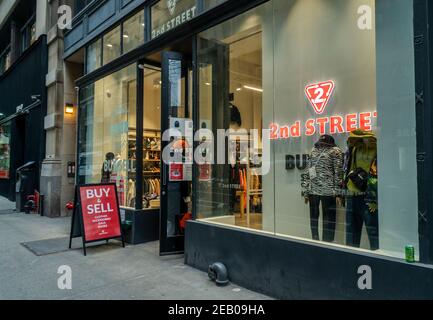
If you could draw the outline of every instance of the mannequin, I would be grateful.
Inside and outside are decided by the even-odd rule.
[[[348,141],[348,150],[345,157],[345,183],[347,191],[347,198],[346,221],[347,228],[346,233],[347,241],[347,245],[360,248],[362,230],[364,224],[365,224],[370,244],[371,250],[379,250],[379,244],[378,218],[377,199],[372,199],[372,195],[377,198],[375,188],[377,188],[377,139],[374,133],[360,130],[357,130],[350,133]],[[358,177],[363,176],[364,183],[357,182],[353,177],[354,171]]]
[[[310,217],[312,236],[314,240],[320,240],[318,224],[320,213],[320,203],[322,204],[323,220],[323,241],[332,242],[335,240],[336,216],[337,198],[341,197],[341,188],[343,173],[343,151],[335,144],[335,140],[330,135],[323,135],[315,145],[311,153],[307,172],[304,176],[303,187],[303,194],[305,198],[305,202],[310,204]]]
[[[106,158],[103,164],[103,166],[101,172],[101,183],[109,183],[112,181],[110,181],[113,168],[113,162],[115,157],[114,153],[111,152],[106,154]]]

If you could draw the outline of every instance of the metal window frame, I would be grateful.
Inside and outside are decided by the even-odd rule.
[[[433,22],[433,7],[431,1],[427,0],[414,0],[414,35],[415,57],[415,84],[416,124],[417,158],[418,204],[419,228],[420,258],[423,263],[433,264],[433,196],[433,185],[431,181],[433,177],[433,130],[432,125],[433,121],[432,79],[433,75],[432,54],[432,45],[433,35],[428,26]]]

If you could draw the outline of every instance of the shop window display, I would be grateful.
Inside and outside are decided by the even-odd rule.
[[[81,124],[79,134],[79,184],[104,183],[115,183],[118,189],[120,206],[131,206],[136,178],[136,160],[129,144],[130,137],[135,135],[136,125],[136,69],[134,64],[124,69],[108,76],[82,89],[80,93],[80,105],[79,120]]]
[[[10,168],[10,124],[3,124],[5,125],[0,125],[0,179],[8,179],[10,176],[9,172]]]
[[[234,133],[229,139],[231,149],[237,151],[231,155],[230,164],[222,165],[204,165],[200,166],[198,194],[198,216],[216,222],[228,223],[233,225],[261,230],[263,229],[262,201],[263,193],[261,175],[257,173],[260,168],[245,152],[245,148],[253,148],[255,144],[250,130],[257,129],[260,136],[263,125],[262,120],[263,104],[262,51],[263,31],[257,20],[250,24],[244,24],[236,22],[231,26],[238,33],[231,35],[232,29],[228,26],[207,31],[199,39],[200,87],[200,127],[212,130],[216,137],[218,129],[232,129]],[[261,141],[257,141],[254,154],[261,154]],[[221,33],[228,36],[223,39],[217,38]],[[221,110],[219,115],[216,110]]]
[[[143,208],[160,208],[161,184],[161,157],[162,153],[161,146],[161,71],[155,68],[147,67],[144,72],[144,111],[143,124],[145,129],[143,134],[144,138],[143,149]]]
[[[137,92],[136,69],[135,64],[112,74],[82,89],[80,93],[80,118],[79,147],[79,183],[83,184],[100,183],[115,183],[118,189],[120,206],[135,208],[136,201],[137,171],[137,151],[136,98]],[[161,142],[161,71],[147,66],[144,70],[144,114],[143,151],[143,180],[137,183],[143,183],[143,209],[150,209],[160,208]]]
[[[200,127],[210,129],[216,134],[217,129],[256,130],[262,135],[262,128],[270,129],[262,138],[270,140],[270,150],[265,149],[263,141],[252,142],[252,134],[237,135],[236,163],[200,165],[197,195],[197,218],[203,221],[259,230],[271,234],[325,242],[331,245],[372,250],[377,253],[402,258],[406,245],[414,246],[417,253],[419,248],[417,196],[416,136],[414,94],[413,1],[369,0],[294,0],[290,1],[274,0],[199,34],[198,42]],[[255,178],[252,158],[269,151],[270,170]],[[358,9],[362,5],[371,7],[373,13],[371,29],[360,28]],[[249,159],[245,160],[242,141],[247,141]]]

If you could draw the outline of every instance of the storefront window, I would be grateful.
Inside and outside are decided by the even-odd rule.
[[[6,124],[0,125],[0,179],[9,179],[10,175],[9,173],[10,167],[10,123]]]
[[[106,34],[103,38],[103,65],[104,65],[119,57],[121,54],[120,31],[120,26],[119,26],[114,29]]]
[[[7,71],[9,69],[10,65],[10,45],[8,45],[8,46],[0,55],[0,75]]]
[[[143,138],[144,136],[143,147],[143,197],[143,208],[150,208],[154,209],[160,207],[161,179],[161,157],[162,153],[161,146],[161,71],[155,68],[148,67],[144,71],[144,117],[143,121],[144,127]]]
[[[86,62],[86,69],[87,73],[89,73],[100,67],[101,67],[101,57],[102,59],[101,52],[101,39],[98,39],[87,47]]]
[[[158,2],[152,6],[151,10],[152,30],[151,35],[152,39],[157,37],[192,19],[198,15],[197,5],[196,0],[164,0]]]
[[[374,251],[380,254],[403,258],[405,246],[409,245],[419,249],[418,229],[414,59],[413,34],[413,1],[371,0],[298,0],[292,1],[274,0],[200,34],[198,44],[200,104],[199,102],[200,127],[209,129],[217,136],[216,129],[235,130],[235,154],[230,153],[231,134],[227,134],[228,140],[226,164],[214,161],[199,168],[197,215],[200,220],[259,230],[273,234]],[[254,158],[270,159],[269,170],[264,170],[265,162],[260,166]],[[215,151],[213,159],[222,158]],[[367,16],[358,14],[361,7]]]
[[[79,184],[102,183],[115,183],[118,189],[120,206],[134,207],[136,172],[136,161],[133,144],[136,138],[136,69],[134,64],[124,69],[108,76],[82,89],[80,93],[79,132]]]
[[[145,26],[144,17],[144,11],[140,11],[140,12],[124,22],[123,27],[123,53],[128,52],[135,48],[144,43]]]

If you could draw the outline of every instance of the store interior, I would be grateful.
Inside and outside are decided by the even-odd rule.
[[[214,208],[215,203],[222,201],[216,194],[218,187],[210,186],[214,183],[200,177],[200,200],[198,218],[208,221],[233,225],[259,230],[263,230],[263,209],[262,200],[263,196],[262,177],[258,172],[261,166],[252,160],[253,156],[261,157],[262,149],[262,138],[263,119],[262,115],[263,105],[262,50],[262,31],[260,26],[254,25],[232,36],[227,37],[221,42],[216,42],[218,46],[226,48],[227,60],[226,66],[218,66],[225,70],[223,77],[228,76],[229,86],[229,91],[225,93],[230,97],[224,103],[226,110],[223,117],[230,120],[225,121],[223,125],[216,119],[214,95],[219,93],[215,83],[222,74],[215,71],[214,66],[202,64],[200,70],[200,121],[221,129],[231,129],[238,132],[229,137],[229,145],[233,143],[233,149],[237,151],[233,160],[222,169],[225,173],[225,181],[227,186],[224,197],[230,204],[222,208]],[[255,142],[251,130],[257,130],[258,138]],[[249,157],[245,158],[245,148],[249,149]],[[218,173],[214,173],[214,179],[218,179]]]

